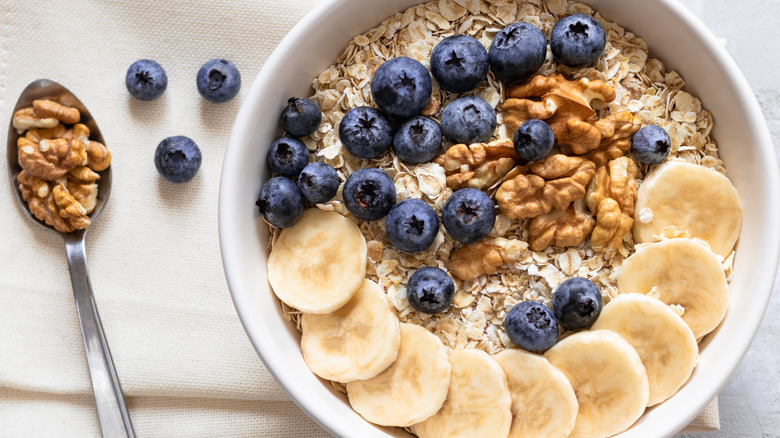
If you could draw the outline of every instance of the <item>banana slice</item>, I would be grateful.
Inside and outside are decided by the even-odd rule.
[[[447,350],[438,337],[422,327],[414,324],[401,323],[400,327],[401,339],[397,358],[393,364],[374,378],[352,382],[345,385],[351,406],[367,420],[378,425],[389,426],[407,427],[424,420],[433,415],[439,410],[446,399],[450,382],[451,367],[447,355]]]
[[[742,219],[742,208],[741,201],[736,189],[727,177],[715,171],[702,166],[682,161],[668,161],[655,169],[639,187],[635,208],[634,237],[637,243],[653,242],[664,228],[671,226],[688,232],[691,237],[702,239],[707,242],[715,253],[725,257],[734,246],[740,234]]]
[[[574,426],[578,410],[578,403],[574,390],[565,375],[549,363],[544,357],[517,349],[506,349],[493,357],[505,372],[512,401],[513,418],[509,438],[567,438]]]
[[[617,285],[619,293],[628,293],[633,292],[650,295],[669,305],[680,305],[685,309],[682,318],[691,329],[695,337],[699,339],[714,329],[725,316],[728,298],[728,286],[720,259],[706,245],[691,239],[675,238],[651,244],[641,248],[624,261],[617,278]]]
[[[693,333],[680,316],[661,301],[645,295],[631,293],[619,295],[608,303],[592,327],[593,330],[607,329],[615,332],[628,341],[638,353],[647,372],[650,393],[648,406],[652,406],[665,400],[674,394],[689,378],[697,362],[698,354],[698,347]]]
[[[288,305],[306,313],[326,314],[343,306],[361,286],[365,277],[367,249],[365,239],[357,225],[350,220],[337,213],[324,211],[315,208],[305,210],[299,222],[291,227],[283,229],[273,247],[268,259],[268,278],[273,290],[279,299]]]
[[[390,366],[397,357],[400,343],[400,323],[381,287],[369,280],[364,280],[362,285],[348,303],[331,314],[320,315],[303,313],[301,317],[301,348],[304,360],[312,372],[325,379],[344,383],[373,378]]]
[[[503,370],[486,352],[474,349],[450,350],[449,357],[452,373],[447,397],[442,407],[436,414],[420,423],[412,425],[412,431],[421,438],[506,438],[509,432],[512,420],[511,405],[511,398]]]
[[[649,394],[647,374],[639,356],[630,344],[616,333],[608,330],[578,332],[560,341],[543,355],[551,364],[562,371],[571,383],[577,396],[579,408],[571,438],[592,438],[607,437],[623,431],[632,425],[643,413],[647,404]]]

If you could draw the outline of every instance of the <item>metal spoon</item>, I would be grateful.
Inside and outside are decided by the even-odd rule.
[[[30,211],[27,204],[22,198],[16,177],[22,170],[18,162],[18,150],[17,141],[20,136],[10,122],[8,134],[7,157],[11,182],[16,199],[23,211],[40,226],[59,233],[64,239],[77,311],[86,354],[87,363],[103,437],[134,437],[131,423],[94,299],[87,269],[84,239],[88,228],[68,233],[60,232],[36,218]],[[81,122],[90,129],[90,139],[105,144],[98,126],[85,106],[68,90],[56,82],[44,78],[33,82],[24,89],[13,111],[32,106],[33,99],[49,99],[64,105],[77,108],[81,114]],[[99,173],[97,204],[90,215],[92,222],[97,218],[107,202],[111,188],[111,165],[105,170]]]

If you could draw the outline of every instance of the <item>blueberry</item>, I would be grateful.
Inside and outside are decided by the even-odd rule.
[[[394,205],[388,213],[385,219],[385,228],[388,239],[394,247],[400,250],[413,253],[425,251],[432,244],[437,235],[439,228],[439,222],[438,215],[430,206],[420,199],[408,199]]]
[[[490,139],[497,125],[497,121],[495,109],[483,99],[475,96],[466,96],[457,99],[448,104],[443,110],[441,118],[441,128],[444,136],[453,143],[462,143],[467,144],[484,142]]]
[[[452,238],[463,243],[472,243],[488,235],[493,228],[496,218],[495,207],[489,196],[480,190],[469,188],[456,190],[447,200],[442,210],[442,223]]]
[[[241,85],[241,79],[240,74],[236,66],[230,61],[223,59],[212,59],[203,64],[197,72],[196,81],[198,90],[202,96],[207,100],[214,103],[223,103],[228,101],[235,97],[239,90]]]
[[[283,137],[273,142],[267,155],[267,161],[272,171],[282,176],[291,177],[298,175],[304,167],[308,164],[309,154],[307,147],[301,140],[291,137]]]
[[[393,149],[398,157],[403,161],[408,163],[417,164],[428,162],[438,155],[441,150],[442,144],[442,133],[441,128],[435,120],[425,116],[415,116],[400,125],[395,132],[392,143]]]
[[[319,105],[311,99],[301,99],[294,97],[289,98],[286,106],[283,110],[280,117],[280,123],[282,127],[290,136],[297,137],[305,137],[315,132],[321,123],[322,115]]]
[[[644,164],[653,165],[663,162],[669,154],[671,146],[671,140],[667,132],[662,128],[656,125],[649,125],[640,129],[634,135],[631,148],[639,161]]]
[[[157,62],[146,59],[142,59],[133,63],[128,69],[126,73],[126,86],[129,93],[137,99],[145,101],[154,100],[163,94],[167,86],[167,76],[163,68]]]
[[[187,182],[193,178],[201,165],[202,157],[200,150],[195,142],[189,138],[184,136],[172,136],[161,141],[156,148],[154,159],[157,170],[165,179],[171,182],[178,183]]]
[[[339,185],[339,178],[335,169],[329,165],[318,162],[314,162],[305,166],[301,172],[297,181],[300,191],[307,200],[313,203],[323,203],[329,201],[336,195]]]
[[[489,50],[489,59],[490,67],[494,73],[506,83],[510,84],[525,80],[538,71],[546,59],[547,43],[545,37],[541,30],[532,24],[523,22],[517,22],[505,27],[494,38]]]
[[[380,109],[389,115],[401,118],[407,118],[419,114],[429,101],[432,93],[432,81],[429,72],[420,62],[408,57],[397,57],[386,61],[378,67],[372,79],[371,90],[374,101]]]
[[[597,21],[588,15],[580,14],[574,14],[561,19],[554,25],[550,37],[550,47],[555,60],[560,64],[571,67],[581,67],[595,63],[604,51],[606,40],[604,29]]]
[[[579,277],[575,277],[565,281],[558,286],[553,294],[553,307],[555,316],[562,325],[570,330],[574,330],[586,328],[592,325],[598,317],[603,307],[603,299],[598,287],[591,281],[587,279]]]
[[[392,145],[393,131],[392,127],[386,116],[376,108],[368,107],[358,107],[349,110],[342,119],[339,126],[339,137],[341,142],[348,151],[360,158],[368,159],[380,157]]]
[[[410,277],[407,286],[407,299],[410,305],[415,309],[423,313],[432,314],[443,312],[450,306],[454,297],[454,282],[444,270],[436,267],[423,267],[414,272]]]
[[[524,301],[515,305],[506,315],[504,323],[505,330],[510,340],[522,349],[532,352],[541,353],[552,347],[557,341],[559,331],[557,322],[552,310],[540,302],[534,301]]]
[[[545,121],[537,119],[530,119],[522,124],[517,130],[514,136],[514,148],[518,155],[525,160],[530,161],[535,161],[543,158],[552,150],[554,143],[554,134],[551,128]]]
[[[384,171],[376,168],[365,168],[357,170],[350,175],[344,184],[342,194],[345,207],[356,218],[368,221],[373,221],[385,217],[395,203],[396,191],[394,183]]]
[[[293,182],[286,178],[282,177],[273,177],[262,186],[259,197],[256,203],[264,219],[271,225],[278,228],[284,228],[292,226],[298,221],[302,214],[304,208],[303,199],[298,188]]]
[[[460,34],[447,37],[437,44],[433,50],[430,59],[430,66],[432,75],[439,83],[442,88],[448,91],[456,93],[469,91],[475,88],[487,77],[489,65],[488,60],[488,53],[484,46],[477,40],[470,36]]]

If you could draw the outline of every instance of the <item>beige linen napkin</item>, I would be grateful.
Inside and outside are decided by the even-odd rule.
[[[222,159],[234,117],[254,77],[275,46],[300,17],[316,4],[316,0],[278,2],[271,0],[209,0],[56,2],[43,0],[0,1],[0,121],[8,121],[19,93],[33,79],[46,78],[58,81],[78,95],[94,115],[113,154],[113,189],[109,204],[87,234],[87,257],[95,297],[139,437],[220,436],[324,437],[328,435],[296,408],[268,374],[248,341],[233,308],[222,271],[217,232],[217,197]],[[0,437],[41,436],[74,437],[99,436],[62,239],[30,222],[15,204],[10,188],[0,189],[0,373]],[[188,135],[200,146],[204,161],[197,176],[186,184],[170,184],[158,176],[153,161],[155,146],[170,135]],[[200,98],[195,85],[195,74],[202,63],[218,56],[235,62],[242,74],[243,86],[237,98],[225,104],[212,104]],[[139,102],[128,95],[123,81],[128,65],[141,58],[155,59],[165,68],[170,82],[164,96],[152,102]],[[696,423],[710,430],[718,427],[716,404],[714,417],[701,416]],[[1,165],[0,185],[8,183],[7,169]]]

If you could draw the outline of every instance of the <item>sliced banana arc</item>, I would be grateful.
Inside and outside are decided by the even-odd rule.
[[[270,253],[268,260],[268,278],[274,292],[281,301],[305,313],[323,314],[332,312],[345,304],[360,287],[365,277],[367,249],[365,239],[357,225],[340,214],[316,209],[306,209],[297,224],[282,230]]]
[[[301,348],[304,360],[312,372],[325,379],[345,383],[373,378],[389,367],[397,357],[400,343],[400,323],[381,287],[369,280],[364,280],[361,286],[348,303],[331,314],[302,314],[301,319]]]
[[[401,323],[400,327],[401,339],[397,358],[389,367],[374,378],[352,382],[345,385],[351,406],[367,420],[378,425],[389,426],[407,427],[422,421],[436,413],[441,407],[446,399],[450,382],[451,367],[448,358],[447,350],[439,338],[424,328],[414,324]]]
[[[628,341],[638,353],[647,372],[650,392],[648,407],[662,402],[676,393],[679,388],[687,381],[696,365],[698,357],[698,348],[695,336],[682,318],[664,303],[654,298],[640,294],[631,293],[620,295],[610,301],[604,308],[597,321],[592,326],[593,330],[607,329],[615,332]]]
[[[617,286],[620,293],[635,293],[649,294],[668,305],[680,305],[685,309],[682,318],[691,329],[696,339],[699,339],[717,327],[725,315],[728,302],[728,286],[720,259],[705,245],[692,239],[674,238],[651,244],[641,248],[624,261],[617,279]]]
[[[512,409],[513,419],[508,438],[567,438],[574,426],[578,410],[578,402],[572,385],[561,371],[551,365],[544,357],[517,349],[507,349],[492,357],[505,372],[512,401]]]
[[[742,219],[742,204],[737,190],[726,176],[703,166],[681,161],[668,161],[656,168],[639,187],[635,208],[634,237],[637,243],[653,242],[663,229],[671,226],[689,233],[690,237],[702,239],[707,242],[715,253],[725,257],[734,246],[740,234]]]
[[[486,352],[474,349],[452,350],[448,355],[452,370],[448,395],[441,409],[435,415],[411,427],[412,431],[421,438],[506,438],[509,432],[512,419],[511,398],[503,370]]]
[[[585,438],[607,437],[623,431],[632,425],[644,412],[649,396],[648,380],[646,372],[639,356],[630,344],[616,333],[608,330],[579,332],[561,340],[544,354],[551,364],[563,372],[570,382],[577,396],[579,408],[574,427],[570,437]]]

